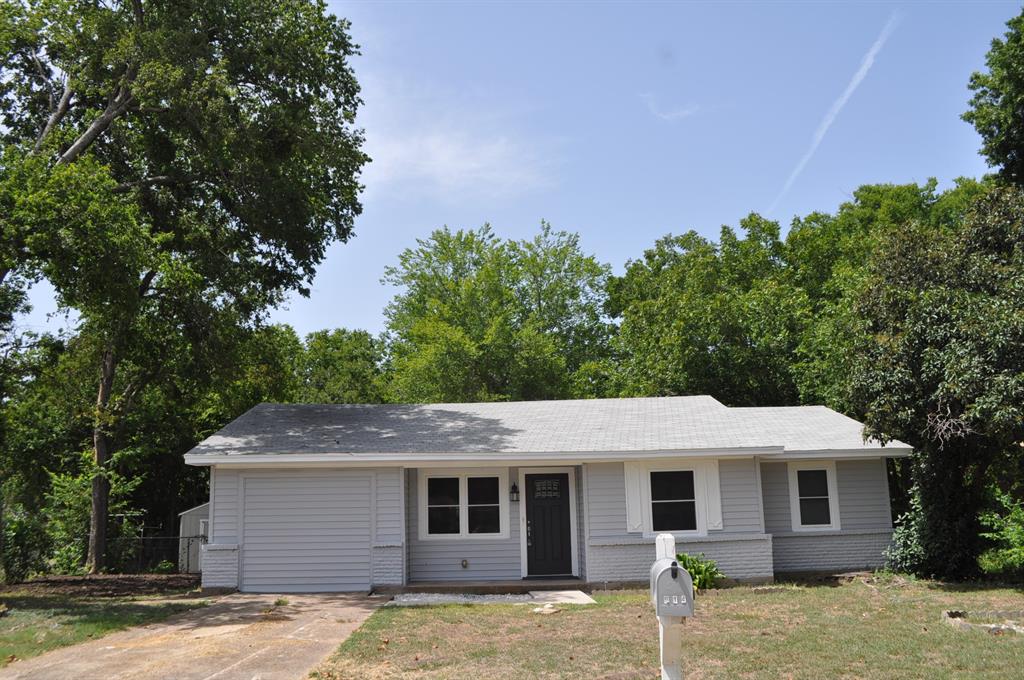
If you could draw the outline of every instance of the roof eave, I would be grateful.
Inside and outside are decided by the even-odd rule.
[[[860,458],[902,458],[909,457],[913,451],[912,447],[905,445],[890,445],[882,447],[872,447],[840,449],[787,450],[775,458],[784,460],[793,459],[837,459]]]
[[[782,447],[732,447],[708,449],[637,451],[526,452],[511,452],[489,453],[482,452],[420,453],[356,453],[333,452],[308,454],[294,453],[220,453],[204,454],[191,452],[184,455],[186,464],[196,466],[226,465],[242,467],[347,463],[354,466],[417,466],[429,464],[506,464],[520,462],[555,461],[563,463],[608,462],[627,460],[670,458],[776,456],[786,453]]]

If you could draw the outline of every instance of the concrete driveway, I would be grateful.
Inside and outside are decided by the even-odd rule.
[[[210,606],[176,615],[162,622],[115,633],[93,641],[52,651],[31,659],[15,662],[0,671],[0,679],[66,680],[70,678],[89,680],[167,679],[172,680],[276,680],[304,678],[315,665],[337,648],[385,599],[343,594],[287,595],[233,594],[215,599]],[[286,598],[288,605],[274,606],[277,598]]]

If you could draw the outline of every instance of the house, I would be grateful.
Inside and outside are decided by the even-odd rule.
[[[179,513],[179,532],[178,569],[180,573],[201,573],[201,546],[208,536],[209,512],[210,503],[205,503]]]
[[[769,581],[780,573],[869,568],[881,565],[892,531],[885,458],[910,455],[909,445],[863,440],[862,424],[822,406],[730,408],[708,396],[423,405],[258,405],[185,454],[187,464],[210,467],[210,540],[203,548],[203,585],[257,592],[350,591],[417,583],[575,577],[592,584],[646,579],[657,533],[673,532],[681,550],[714,558],[727,577],[743,581]]]

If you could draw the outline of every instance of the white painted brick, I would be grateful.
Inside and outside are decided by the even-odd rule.
[[[372,585],[404,585],[404,545],[398,545],[394,546],[381,546],[372,548]]]
[[[720,540],[703,542],[689,541],[677,543],[677,550],[690,554],[703,553],[706,557],[715,561],[726,577],[742,581],[771,579],[773,575],[772,556],[772,537],[767,535],[753,539],[729,541]],[[613,545],[589,545],[590,560],[587,577],[590,582],[647,580],[655,556],[654,539],[649,542]]]
[[[773,556],[776,573],[873,569],[884,565],[884,551],[891,539],[891,530],[881,530],[873,532],[845,532],[823,535],[808,534],[804,535],[790,534],[773,536]]]
[[[211,550],[209,545],[202,545],[202,570],[201,583],[203,588],[238,588],[239,554],[237,548],[229,549],[223,549],[215,548]]]

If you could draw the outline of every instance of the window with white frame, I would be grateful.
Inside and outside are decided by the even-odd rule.
[[[507,497],[501,491],[506,487],[507,475],[505,470],[493,472],[486,471],[433,471],[421,470],[419,488],[419,538],[429,539],[458,538],[503,538],[508,536],[508,514]]]
[[[428,534],[434,535],[451,534],[459,534],[461,530],[460,478],[456,477],[434,477],[427,480],[427,498]]]
[[[834,461],[810,461],[789,463],[789,476],[792,522],[794,531],[823,530],[834,530],[840,528],[840,524],[835,467]]]
[[[650,491],[651,529],[655,532],[678,532],[698,531],[695,475],[693,470],[660,470],[650,472]]]

